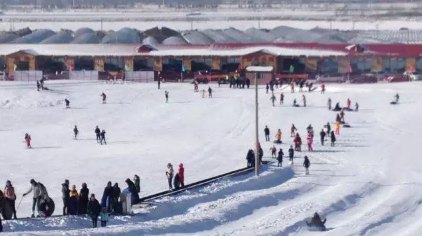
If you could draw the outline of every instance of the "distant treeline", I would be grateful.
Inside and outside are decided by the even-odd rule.
[[[129,7],[141,6],[143,4],[165,5],[168,7],[172,7],[189,8],[194,7],[215,8],[222,4],[226,4],[237,5],[241,7],[270,7],[274,5],[291,4],[316,4],[320,3],[324,4],[341,3],[349,4],[354,3],[368,4],[368,0],[0,0],[0,6],[2,9],[22,7],[32,7],[40,9],[55,9],[78,8],[106,8]],[[386,3],[415,2],[415,0],[370,0],[371,4],[382,3]]]

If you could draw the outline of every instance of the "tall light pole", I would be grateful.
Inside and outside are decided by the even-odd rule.
[[[259,133],[258,129],[259,127],[258,104],[258,81],[257,79],[259,74],[262,73],[268,72],[272,72],[273,68],[272,66],[250,66],[246,68],[246,71],[255,73],[255,175],[259,177],[259,167],[260,163],[259,158],[259,151],[258,147],[259,141]]]

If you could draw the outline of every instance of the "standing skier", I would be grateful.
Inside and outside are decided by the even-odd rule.
[[[266,141],[270,141],[270,131],[268,127],[266,125],[264,129],[265,139]]]
[[[100,134],[100,144],[102,145],[104,141],[104,144],[108,144],[106,142],[105,135],[106,133],[104,129],[103,129]]]
[[[165,95],[166,103],[168,103],[169,95],[169,93],[166,89],[165,91]]]
[[[99,143],[101,139],[101,131],[98,126],[96,126],[95,131],[97,143]]]
[[[78,139],[77,138],[79,131],[76,125],[75,125],[73,130],[74,134],[74,139]]]
[[[293,164],[294,154],[294,150],[292,145],[291,145],[288,151],[289,153],[289,161],[291,165]]]
[[[284,154],[282,149],[281,147],[278,153],[277,159],[278,163],[277,166],[278,166],[282,167],[283,156]]]
[[[326,134],[323,129],[322,129],[320,133],[320,137],[321,145],[324,146],[324,142]]]
[[[307,156],[305,156],[304,159],[303,166],[305,167],[305,171],[306,175],[309,175],[309,172],[310,162]]]
[[[172,188],[172,183],[174,172],[174,171],[173,167],[171,163],[168,163],[167,165],[167,169],[166,174],[168,182],[169,188],[169,190],[172,190],[173,186]]]
[[[100,95],[102,98],[102,103],[105,104],[106,104],[106,97],[107,97],[105,93],[104,92]]]

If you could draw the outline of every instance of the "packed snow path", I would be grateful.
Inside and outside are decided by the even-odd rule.
[[[272,139],[278,127],[283,131],[283,144],[275,147],[282,147],[285,153],[291,143],[290,127],[293,122],[304,140],[307,126],[312,123],[316,134],[313,153],[305,152],[297,153],[294,165],[289,167],[285,158],[283,169],[273,166],[264,167],[262,175],[257,178],[251,174],[223,180],[184,194],[153,201],[149,206],[135,210],[138,215],[112,218],[107,228],[91,229],[89,219],[74,217],[54,218],[43,220],[9,221],[5,223],[5,230],[38,235],[56,235],[65,230],[69,235],[92,234],[122,234],[268,235],[321,235],[307,231],[304,220],[316,211],[328,218],[324,235],[419,235],[422,231],[422,212],[421,161],[418,156],[420,141],[418,136],[422,131],[418,124],[422,117],[421,83],[403,83],[398,84],[344,85],[328,85],[326,94],[306,92],[308,107],[292,108],[291,104],[295,97],[300,104],[302,94],[284,90],[285,105],[273,107],[264,89],[260,89],[260,136],[266,158],[270,157],[269,148],[274,144],[264,141],[263,129],[266,124],[270,127]],[[107,181],[118,182],[122,188],[125,179],[139,173],[141,177],[141,196],[166,189],[165,168],[167,163],[184,163],[186,170],[185,178],[188,183],[246,166],[245,155],[254,142],[254,90],[232,89],[211,85],[214,90],[213,99],[203,98],[201,93],[193,93],[193,86],[186,84],[162,84],[162,90],[157,90],[155,84],[106,84],[99,82],[62,82],[58,81],[45,84],[52,90],[37,92],[32,84],[0,82],[0,181],[13,180],[19,201],[20,195],[29,188],[29,179],[34,178],[45,184],[56,203],[56,214],[61,212],[61,184],[65,178],[79,187],[83,181],[99,199]],[[326,104],[328,97],[344,106],[347,98],[360,103],[360,112],[347,112],[345,117],[352,127],[341,129],[336,147],[320,146],[318,133],[327,121],[333,122],[336,113],[327,110]],[[96,143],[93,130],[97,124],[107,132],[108,144],[102,146]],[[18,210],[18,217],[29,216],[31,199],[27,196]],[[309,155],[311,162],[310,175],[306,176],[302,165],[304,155]],[[33,149],[26,149],[22,138],[26,132],[31,133]],[[397,91],[401,96],[400,105],[394,106],[389,104]],[[80,136],[77,141],[71,136],[74,124],[79,126]],[[101,91],[108,95],[108,104],[101,104]],[[168,105],[164,101],[164,90],[171,91]],[[71,109],[64,109],[64,98],[70,99]],[[281,90],[276,90],[277,99]]]

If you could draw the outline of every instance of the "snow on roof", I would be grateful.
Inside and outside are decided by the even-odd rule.
[[[74,38],[74,40],[70,43],[75,44],[98,44],[100,41],[99,37],[97,36],[95,32],[91,33],[85,33],[78,36]]]
[[[270,54],[277,56],[313,56],[317,57],[324,56],[344,56],[348,53],[339,51],[318,49],[298,48],[294,48],[271,46],[250,46],[252,47],[247,47],[231,49],[217,49],[208,47],[206,48],[190,48],[168,49],[161,49],[147,53],[145,55],[158,56],[241,56],[248,55],[254,53],[260,52]]]
[[[312,56],[316,57],[325,56],[344,56],[348,53],[340,51],[323,49],[295,48],[272,46],[249,46],[233,48],[222,48],[205,46],[199,47],[180,46],[174,47],[159,47],[155,50],[147,53],[139,53],[135,50],[140,44],[54,44],[46,44],[42,45],[34,44],[0,44],[0,55],[7,55],[21,51],[27,50],[31,50],[31,54],[49,56],[134,56],[138,55],[155,56],[242,56],[260,52],[280,56]]]

